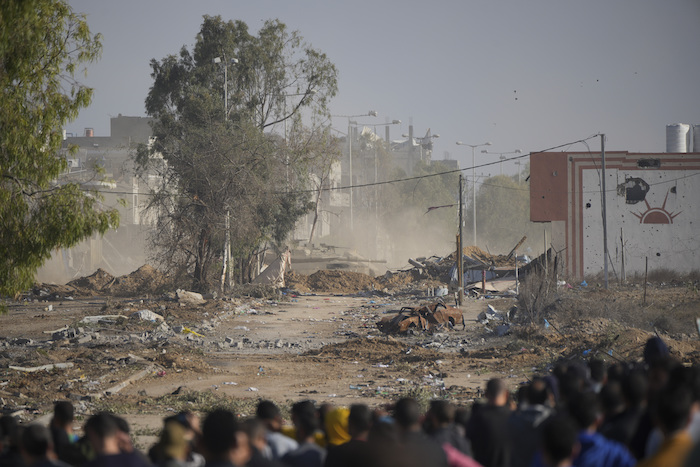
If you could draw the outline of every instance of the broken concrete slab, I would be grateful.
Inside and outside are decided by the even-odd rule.
[[[477,316],[477,320],[482,324],[486,325],[491,321],[500,321],[507,322],[508,318],[506,314],[498,311],[492,305],[488,305],[488,309],[482,312]]]
[[[132,314],[130,318],[135,319],[148,321],[155,322],[164,322],[164,317],[147,309],[143,309]]]
[[[33,367],[23,367],[10,365],[9,369],[26,372],[49,371],[55,369],[64,369],[71,368],[75,365],[69,362],[67,363],[60,363],[50,364]]]
[[[194,292],[186,291],[179,288],[176,292],[176,296],[180,304],[191,305],[198,305],[205,304],[206,301],[201,294]]]
[[[123,315],[97,315],[93,316],[87,316],[83,318],[80,322],[90,324],[115,324],[122,320],[127,320],[128,318]]]
[[[97,399],[103,395],[111,395],[117,393],[134,382],[139,380],[154,372],[157,367],[155,365],[151,365],[143,370],[136,373],[120,383],[107,389],[101,394],[92,394],[93,397],[97,396]]]
[[[85,335],[77,337],[69,340],[73,344],[84,344],[92,341],[93,337],[90,335]]]

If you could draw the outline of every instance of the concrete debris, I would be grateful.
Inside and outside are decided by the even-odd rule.
[[[22,346],[31,345],[35,342],[31,339],[25,338],[18,338],[11,341],[10,344],[14,346]]]
[[[147,309],[146,309],[135,312],[131,316],[131,318],[136,319],[149,321],[154,322],[160,322],[164,321],[164,317]]]
[[[64,369],[71,368],[75,365],[69,362],[67,363],[61,363],[49,364],[40,366],[32,367],[9,366],[9,369],[17,370],[18,371],[27,372],[48,371],[56,369]]]
[[[128,319],[125,315],[97,315],[95,316],[88,316],[84,317],[81,321],[82,323],[91,324],[116,324],[120,321],[124,321]]]
[[[494,331],[495,333],[498,337],[502,337],[506,335],[510,332],[511,325],[509,324],[507,324],[497,325]]]
[[[493,306],[489,304],[487,310],[481,313],[477,316],[477,320],[482,324],[486,325],[491,321],[501,321],[507,323],[508,319],[507,315],[503,313],[496,310]]]
[[[55,331],[53,331],[51,339],[53,340],[72,339],[76,337],[84,332],[84,328],[70,328],[66,327],[66,328]]]
[[[75,337],[69,341],[73,344],[84,344],[92,341],[93,337],[90,335],[82,335],[84,336],[79,336]]]
[[[93,397],[99,398],[104,395],[111,395],[117,393],[134,382],[139,380],[147,376],[155,371],[157,367],[155,366],[150,366],[145,369],[134,374],[122,382],[105,390],[102,394],[93,394]]]
[[[182,289],[178,289],[176,292],[176,296],[181,306],[194,305],[201,305],[206,303],[206,301],[201,294],[194,292],[186,291]]]

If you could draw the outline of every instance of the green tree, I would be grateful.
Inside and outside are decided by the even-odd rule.
[[[83,70],[83,65],[97,59],[101,50],[100,37],[91,35],[84,17],[73,12],[65,2],[54,0],[4,0],[0,5],[0,87],[2,91],[0,112],[0,294],[15,295],[32,284],[36,271],[49,257],[55,248],[72,246],[96,232],[103,233],[119,224],[116,210],[101,211],[98,198],[85,193],[75,184],[58,182],[59,175],[67,168],[66,160],[58,155],[62,140],[62,127],[77,116],[79,110],[90,103],[93,90],[80,84],[75,78],[76,73]]]
[[[291,32],[278,20],[266,21],[256,36],[250,34],[244,22],[205,16],[192,51],[183,46],[178,55],[151,61],[153,84],[146,100],[147,113],[154,118],[155,143],[147,150],[140,150],[137,160],[143,168],[155,165],[160,166],[161,184],[154,188],[153,207],[157,214],[157,231],[153,239],[158,258],[168,267],[181,274],[192,276],[194,290],[206,290],[212,287],[212,273],[223,250],[226,214],[230,214],[233,254],[238,260],[240,278],[245,281],[252,279],[259,254],[267,242],[281,245],[299,217],[312,208],[307,191],[309,158],[314,154],[305,147],[304,129],[300,122],[301,113],[323,120],[328,114],[327,102],[337,92],[337,71],[325,55],[305,44],[298,32]],[[280,136],[277,124],[284,123],[284,135]]]

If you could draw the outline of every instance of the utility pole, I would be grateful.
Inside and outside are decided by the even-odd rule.
[[[350,188],[349,193],[349,200],[350,222],[349,224],[351,233],[354,233],[354,218],[353,195],[354,188],[353,177],[353,169],[352,146],[352,134],[353,128],[351,124],[350,120],[348,120],[348,142],[349,164],[349,184]]]
[[[605,289],[608,290],[608,254],[607,231],[606,195],[606,172],[605,149],[605,134],[600,134],[601,139],[602,177],[601,185],[602,191],[602,217],[603,227],[604,273],[604,279]]]
[[[458,305],[462,307],[464,299],[464,290],[463,277],[464,273],[463,268],[462,254],[463,250],[463,176],[460,172],[459,177],[459,223],[457,247],[457,252],[456,257],[457,263],[458,285]]]

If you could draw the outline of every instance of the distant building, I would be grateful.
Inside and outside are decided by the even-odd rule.
[[[68,171],[59,177],[58,183],[78,183],[87,191],[97,191],[101,198],[100,203],[108,208],[118,208],[120,215],[119,229],[108,231],[104,236],[94,235],[73,248],[60,250],[38,272],[38,280],[58,282],[68,280],[78,275],[88,275],[100,267],[114,275],[126,274],[143,265],[147,261],[145,243],[152,220],[143,215],[148,199],[140,193],[148,193],[148,187],[134,175],[132,157],[138,144],[148,143],[151,133],[150,118],[119,115],[110,119],[111,134],[107,136],[95,136],[92,128],[86,128],[83,136],[65,135],[61,155],[68,160]],[[74,153],[68,153],[68,147],[78,147]],[[97,167],[103,169],[102,173],[97,172]]]
[[[407,139],[403,140],[392,141],[391,146],[391,152],[394,158],[394,163],[404,171],[409,176],[413,175],[416,164],[421,161],[427,165],[431,165],[433,145],[433,138],[438,136],[432,134],[429,128],[424,136],[420,137],[414,136],[413,129],[413,125],[409,125],[409,131]]]
[[[696,233],[700,222],[700,153],[629,153],[624,151],[606,152],[606,195],[609,271],[612,276],[644,272],[647,258],[649,269],[668,269],[683,273],[700,269],[700,236]],[[578,278],[599,273],[604,267],[603,221],[601,185],[601,154],[597,152],[551,152],[532,155],[530,169],[530,212],[532,222],[551,222],[552,245],[565,262],[565,271],[570,277]]]

